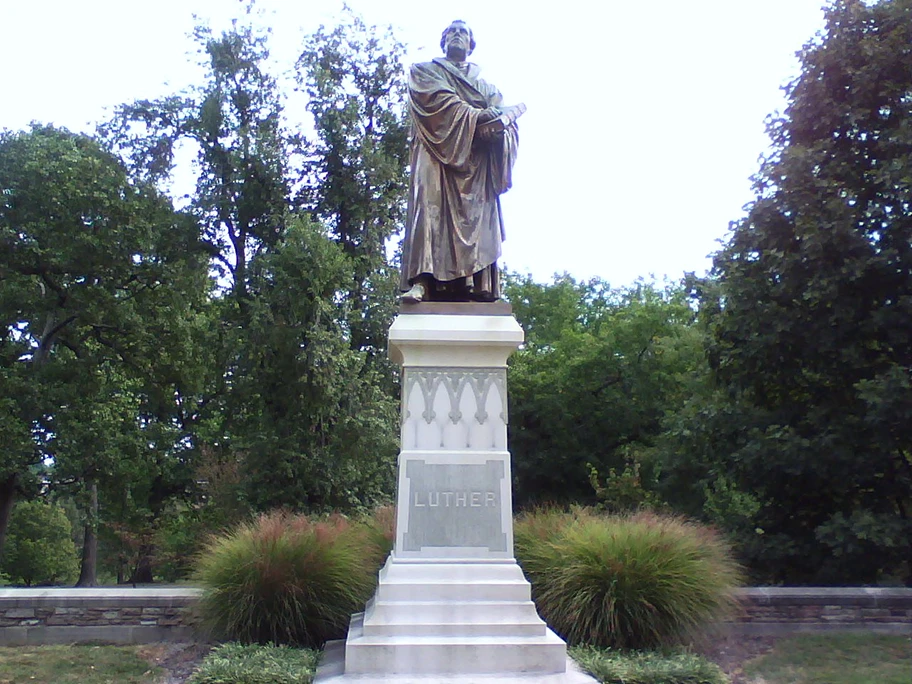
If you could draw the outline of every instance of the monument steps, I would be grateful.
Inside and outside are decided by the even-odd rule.
[[[314,681],[323,684],[597,684],[597,680],[580,670],[577,664],[566,658],[566,672],[539,674],[524,672],[520,673],[474,674],[441,673],[425,674],[345,674],[345,642],[341,640],[327,643]]]
[[[385,564],[379,574],[381,580],[395,582],[411,582],[416,580],[467,581],[481,578],[495,580],[525,580],[524,575],[513,558],[491,559],[483,559],[454,557],[450,559],[431,561],[406,557],[394,551],[389,555],[395,565]]]
[[[446,623],[421,623],[421,636],[434,637],[452,637],[457,636],[480,637],[509,637],[514,636],[531,637],[543,635],[547,629],[544,624],[487,623],[450,621]],[[403,637],[416,636],[416,626],[412,624],[391,624],[387,623],[380,625],[364,625],[363,633],[365,637]]]
[[[426,601],[443,601],[486,602],[499,600],[516,601],[529,601],[531,595],[529,583],[515,582],[479,582],[454,584],[441,581],[416,584],[381,584],[377,591],[378,600],[386,602],[419,600]]]
[[[380,572],[379,583],[375,599],[378,604],[408,602],[461,602],[473,605],[488,602],[527,603],[531,601],[531,587],[515,560],[481,563],[468,562],[458,563],[417,563],[399,558],[394,551]]]
[[[381,602],[375,598],[368,602],[364,613],[363,632],[365,636],[499,636],[530,636],[543,635],[547,627],[538,615],[534,604],[530,601],[409,601]]]
[[[324,684],[430,684],[453,683],[594,684],[595,680],[581,672],[567,657],[565,644],[540,618],[531,599],[531,587],[513,556],[511,466],[507,443],[506,369],[508,356],[523,340],[522,330],[507,310],[488,310],[489,304],[466,303],[458,312],[432,301],[427,307],[399,315],[390,330],[390,356],[403,367],[401,444],[394,551],[380,572],[377,590],[363,612],[353,615],[346,643],[329,645],[314,681]]]
[[[479,622],[479,616],[483,616],[482,620],[487,623],[515,623],[534,622],[543,624],[537,613],[534,603],[530,601],[496,601],[452,602],[418,601],[380,602],[373,598],[367,605],[365,612],[370,623],[400,624],[405,622],[418,625],[439,623],[440,621]]]
[[[458,672],[462,674],[533,673],[563,673],[566,668],[566,647],[564,642],[547,627],[544,633],[532,636],[503,635],[489,636],[445,635],[369,636],[364,634],[363,613],[353,615],[345,648],[345,674],[352,674],[381,672],[387,674],[441,674]]]

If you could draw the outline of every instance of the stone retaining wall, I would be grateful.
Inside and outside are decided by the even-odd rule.
[[[116,587],[87,589],[74,588],[0,589],[0,645],[33,645],[99,641],[99,642],[131,644],[170,641],[191,641],[197,638],[195,607],[199,594],[199,589],[167,587],[143,588]]]
[[[115,587],[91,589],[57,588],[24,589],[0,588],[0,645],[31,645],[98,641],[112,643],[151,643],[167,641],[188,641],[201,638],[195,608],[199,594],[199,589],[168,587]],[[728,627],[733,633],[749,635],[779,635],[799,631],[862,630],[912,634],[912,589],[868,588],[749,588],[739,591],[743,611]]]
[[[798,631],[857,630],[912,634],[912,589],[904,588],[746,588],[739,591],[743,612],[730,626],[732,632],[753,635],[776,635]]]

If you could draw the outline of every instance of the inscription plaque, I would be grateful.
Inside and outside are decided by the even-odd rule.
[[[409,460],[406,464],[406,475],[409,481],[408,516],[408,530],[403,536],[404,551],[421,551],[423,547],[481,547],[493,552],[507,552],[507,538],[502,521],[502,482],[504,478],[504,462],[491,459],[482,464],[431,464],[418,460]]]

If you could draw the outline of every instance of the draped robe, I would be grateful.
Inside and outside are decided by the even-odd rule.
[[[502,96],[495,88],[478,77],[478,65],[468,64],[466,71],[447,59],[439,58],[432,61],[413,65],[409,77],[409,108],[412,125],[411,174],[401,273],[401,288],[406,291],[420,275],[428,275],[445,287],[466,286],[499,298],[496,260],[500,257],[504,235],[499,196],[511,187],[512,167],[516,157],[518,135],[515,123],[491,141],[475,138],[480,116],[485,109],[502,105]]]

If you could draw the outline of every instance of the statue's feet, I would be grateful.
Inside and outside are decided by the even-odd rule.
[[[405,303],[418,303],[424,300],[427,295],[426,287],[420,283],[415,283],[410,289],[401,295],[401,301]]]
[[[479,291],[481,292],[474,292],[470,294],[469,298],[471,301],[488,303],[496,301],[497,299],[492,292]]]

